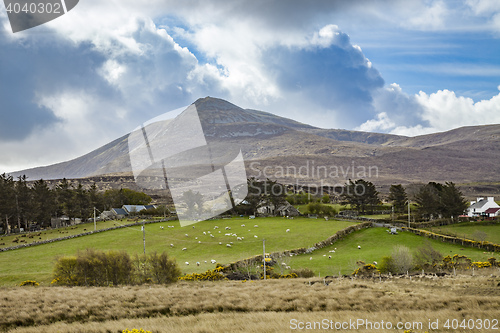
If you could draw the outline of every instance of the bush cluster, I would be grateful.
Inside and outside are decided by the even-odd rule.
[[[142,329],[135,329],[135,328],[131,330],[125,329],[121,332],[124,333],[153,333],[150,331],[145,331],[145,330],[141,328]]]
[[[23,281],[20,285],[21,286],[39,286],[39,282],[38,284],[36,281],[32,280],[25,280],[27,281]]]
[[[188,281],[212,281],[225,280],[226,278],[223,272],[225,268],[225,267],[219,264],[217,264],[215,269],[211,270],[207,270],[206,272],[202,273],[195,273],[187,274],[178,278],[179,280]]]
[[[79,252],[73,257],[58,257],[54,269],[54,279],[51,283],[57,285],[80,286],[110,286],[147,283],[165,284],[174,282],[180,274],[180,270],[174,260],[168,257],[167,253],[158,254],[154,252],[148,255],[136,256],[132,260],[126,252],[121,252],[113,251],[106,252],[89,249]]]
[[[309,203],[306,207],[306,211],[303,213],[308,214],[315,214],[329,216],[335,216],[338,212],[331,206],[317,202],[313,202],[315,203]]]

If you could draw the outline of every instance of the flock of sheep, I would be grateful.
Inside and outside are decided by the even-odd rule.
[[[235,237],[237,241],[243,241],[245,238],[242,236],[238,236],[236,233],[228,232],[223,235],[230,237]],[[212,238],[216,237],[209,231],[203,231],[202,234],[206,236],[207,234]],[[226,243],[226,247],[231,248],[233,244],[233,242]],[[210,261],[212,264],[216,264],[218,262],[212,258]],[[329,253],[334,253],[337,249],[336,247],[334,250],[330,250]],[[225,227],[226,232],[227,231],[231,230],[231,227]],[[218,225],[213,227],[214,231],[215,230],[219,229]],[[160,230],[164,230],[164,226],[160,226]],[[285,232],[288,233],[290,232],[290,229],[286,229]],[[181,251],[186,251],[187,249],[185,246]],[[332,255],[328,255],[328,259],[332,259]],[[200,266],[200,262],[196,262],[196,266]],[[173,248],[175,244],[170,244],[170,247]],[[186,261],[185,264],[189,266],[189,262]],[[185,237],[190,237],[186,232]],[[197,237],[194,238],[201,244]],[[258,228],[258,225],[254,225],[254,228]],[[254,238],[258,238],[258,236],[254,234]],[[360,245],[358,245],[358,249],[362,249]],[[219,246],[223,244],[222,242],[219,242]],[[245,224],[242,224],[241,227],[245,227]],[[169,225],[168,228],[175,228]],[[313,260],[313,257],[310,257],[309,260]],[[326,253],[323,257],[327,257]],[[207,263],[206,259],[203,263]],[[222,233],[219,230],[218,233]],[[195,229],[194,225],[192,228]],[[251,232],[250,228],[248,231]],[[376,265],[376,262],[373,263]]]

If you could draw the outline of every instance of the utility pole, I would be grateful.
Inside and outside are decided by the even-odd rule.
[[[408,228],[410,228],[410,200],[408,200]]]
[[[93,211],[94,215],[93,213],[94,217],[93,218],[94,220],[94,231],[96,231],[96,208],[94,207]]]
[[[266,280],[266,257],[265,252],[266,254],[265,249],[265,239],[263,239],[263,262],[264,276],[264,280]]]
[[[143,236],[143,246],[144,254],[146,254],[146,241],[145,228],[145,224],[144,221],[142,226]]]

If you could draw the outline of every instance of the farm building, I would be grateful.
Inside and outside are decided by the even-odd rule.
[[[470,205],[467,211],[467,215],[470,217],[488,217],[499,216],[500,206],[494,201],[494,197],[488,197],[486,198],[479,198],[475,201],[471,201]]]

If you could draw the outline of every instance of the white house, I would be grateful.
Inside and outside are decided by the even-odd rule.
[[[483,216],[488,217],[499,216],[500,206],[494,201],[494,197],[488,197],[486,198],[479,198],[475,201],[471,201],[470,205],[467,211],[467,215],[470,217],[474,217]]]

